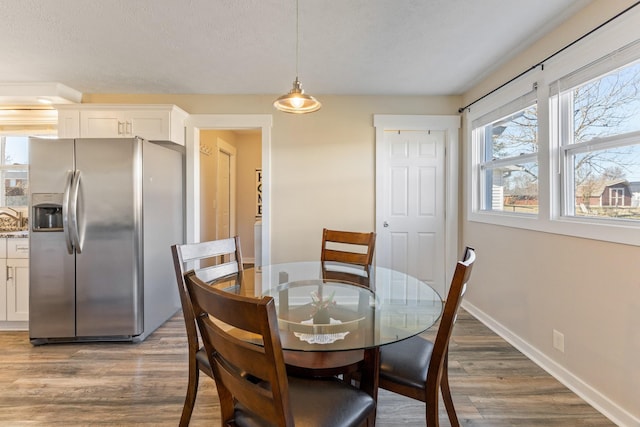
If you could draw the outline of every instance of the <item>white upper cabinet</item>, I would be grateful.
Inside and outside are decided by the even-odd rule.
[[[185,121],[188,115],[185,111],[173,105],[125,105],[103,104],[78,104],[74,105],[58,105],[58,138],[127,138],[137,136],[148,140],[171,141],[184,145]]]

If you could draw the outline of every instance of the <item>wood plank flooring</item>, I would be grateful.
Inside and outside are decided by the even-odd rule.
[[[92,425],[137,426],[177,426],[180,417],[187,380],[187,361],[186,340],[182,315],[178,314],[140,344],[122,343],[59,344],[34,347],[28,342],[28,332],[0,332],[0,426],[87,426]],[[453,333],[450,356],[450,378],[454,401],[462,425],[475,427],[540,426],[574,427],[579,426],[614,426],[611,422],[467,313],[462,311]],[[384,427],[424,425],[424,404],[381,390],[379,395],[377,425]],[[191,426],[219,426],[219,409],[214,382],[202,374]],[[444,407],[440,404],[441,426],[449,426]]]

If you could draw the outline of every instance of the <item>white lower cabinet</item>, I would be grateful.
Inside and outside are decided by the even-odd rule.
[[[25,238],[0,238],[0,255],[4,255],[0,260],[0,321],[5,322],[24,322],[29,320],[29,261],[28,257],[29,249],[29,240]],[[3,272],[3,271],[5,280],[2,280]]]
[[[7,304],[6,311],[7,321],[28,321],[29,317],[29,259],[6,259],[7,285]]]

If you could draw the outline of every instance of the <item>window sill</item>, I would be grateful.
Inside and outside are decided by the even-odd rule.
[[[492,212],[471,212],[468,218],[469,222],[474,222],[555,234],[588,239],[635,246],[640,246],[640,223],[621,220],[610,220],[597,218],[565,217],[560,217],[556,219],[546,219],[536,215],[513,214]]]

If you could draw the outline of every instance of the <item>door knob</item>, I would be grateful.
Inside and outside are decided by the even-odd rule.
[[[383,227],[389,227],[389,225],[387,221],[384,221],[383,223]]]

